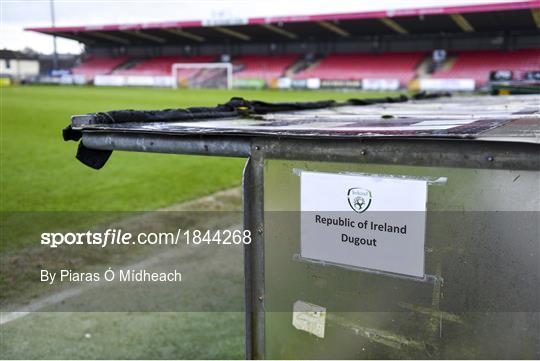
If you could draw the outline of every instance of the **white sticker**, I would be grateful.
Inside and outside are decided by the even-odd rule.
[[[419,277],[424,277],[425,214],[427,198],[427,181],[392,177],[348,175],[310,172],[302,171],[301,179],[301,257],[316,260]]]
[[[293,309],[293,326],[297,329],[310,333],[320,338],[324,338],[325,327],[326,309],[323,307],[302,301],[299,300],[295,302]]]

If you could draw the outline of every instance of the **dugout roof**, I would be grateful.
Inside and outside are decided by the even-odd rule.
[[[194,108],[158,111],[137,111],[129,110],[73,116],[70,131],[87,132],[216,136],[223,135],[234,137],[256,136],[286,138],[355,138],[378,137],[419,137],[481,139],[533,143],[540,143],[538,95],[466,97],[446,97],[442,95],[420,95],[410,98],[406,96],[366,100],[352,99],[342,104],[331,100],[305,103],[270,103],[233,98],[230,102],[214,108]],[[248,109],[243,112],[236,109]]]
[[[540,31],[540,0],[506,3],[422,8],[385,11],[378,11],[300,16],[289,16],[258,18],[145,23],[127,24],[28,28],[28,30],[75,40],[88,45],[106,45],[119,46],[142,45],[187,45],[228,42],[233,43],[248,43],[305,40],[343,39],[374,35],[436,34],[440,33],[451,34],[502,31]]]

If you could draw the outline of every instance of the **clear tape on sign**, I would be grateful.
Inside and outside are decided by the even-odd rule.
[[[336,267],[350,270],[355,271],[361,271],[367,273],[392,277],[400,279],[410,280],[418,282],[422,282],[434,284],[442,284],[444,280],[442,277],[435,275],[430,275],[426,274],[422,277],[417,277],[401,274],[367,268],[348,265],[326,261],[302,257],[300,254],[293,254],[293,260],[302,262],[315,264],[323,266],[332,266]]]
[[[374,177],[392,179],[399,179],[416,180],[425,181],[429,185],[444,185],[448,182],[448,178],[443,176],[415,176],[403,175],[381,174],[368,173],[352,172],[348,172],[319,172],[317,173],[334,174],[350,175],[363,176]],[[292,171],[296,176],[301,176],[301,172],[312,172],[311,170],[307,170],[299,168],[293,168]]]
[[[325,332],[326,310],[327,308],[303,301],[299,300],[293,304],[293,317],[292,324],[297,329],[314,335],[320,338],[325,338]]]

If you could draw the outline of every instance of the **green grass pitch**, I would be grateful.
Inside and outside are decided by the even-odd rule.
[[[346,99],[352,97],[380,96],[387,95],[382,93],[292,92],[266,91],[182,90],[134,88],[64,87],[54,86],[22,86],[1,89],[1,186],[2,198],[0,206],[1,211],[94,210],[150,210],[194,198],[222,189],[240,184],[243,159],[228,159],[205,157],[114,152],[108,164],[100,171],[89,169],[74,159],[76,144],[72,142],[63,142],[60,131],[69,123],[71,115],[119,109],[155,109],[196,106],[213,106],[226,101],[233,96],[270,101],[304,101],[326,99]]]
[[[159,209],[241,184],[241,176],[244,159],[175,155],[114,152],[106,167],[98,171],[87,168],[75,159],[76,142],[63,142],[60,131],[69,123],[71,115],[119,109],[155,109],[196,106],[214,106],[235,96],[266,101],[305,101],[327,99],[343,100],[353,97],[378,97],[390,95],[386,93],[349,93],[302,91],[190,90],[45,86],[16,86],[0,88],[0,205],[2,223],[15,220],[18,234],[1,229],[0,258],[3,270],[12,263],[31,262],[30,257],[39,246],[30,231],[42,231],[42,226],[20,216],[22,212],[60,211],[76,215],[78,211],[141,211]],[[218,358],[244,358],[243,312],[186,312],[176,313],[138,312],[84,313],[44,313],[31,314],[0,326],[0,352],[2,358],[23,359],[41,358],[46,359],[106,359],[141,358],[145,359]],[[221,266],[210,258],[203,268],[196,262],[182,264],[199,271],[218,272]],[[242,252],[227,250],[220,261],[241,266]],[[11,289],[13,280],[1,273],[0,284],[5,289]],[[34,286],[27,280],[29,289]]]
[[[182,90],[139,88],[115,88],[56,86],[21,86],[1,88],[1,152],[0,209],[8,220],[13,216],[12,212],[71,211],[143,211],[157,209],[205,195],[223,189],[240,185],[244,159],[162,154],[114,152],[106,166],[98,171],[86,167],[75,159],[76,143],[62,141],[61,130],[68,124],[72,115],[119,109],[158,109],[197,106],[213,106],[227,101],[233,96],[270,101],[303,101],[327,99],[343,100],[353,97],[380,97],[388,94],[376,93],[299,92],[224,90]],[[0,251],[17,249],[28,245],[32,238],[24,236],[39,224],[10,228],[5,234],[8,239],[1,242]],[[65,218],[66,224],[80,220]]]

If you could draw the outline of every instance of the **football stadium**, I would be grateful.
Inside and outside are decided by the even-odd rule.
[[[63,83],[92,84],[99,86],[143,86],[197,88],[217,87],[287,89],[346,89],[372,91],[479,91],[488,89],[491,82],[508,82],[517,81],[532,85],[538,83],[539,55],[538,43],[539,15],[536,1],[524,1],[481,5],[416,8],[401,10],[261,18],[223,19],[135,24],[119,24],[46,28],[31,28],[27,30],[75,40],[85,45],[85,56],[59,80]]]
[[[254,8],[264,3],[173,1],[165,5],[175,11],[155,19],[162,5],[127,1],[108,17],[132,21],[96,22],[94,15],[107,9],[97,1],[87,23],[55,18],[53,9],[80,5],[49,1],[52,25],[25,20],[20,29],[55,48],[49,53],[17,49],[0,49],[0,215],[0,358],[12,359],[540,359],[539,233],[540,185],[540,1],[461,0],[326,4],[323,11],[276,2],[272,12]],[[67,40],[81,49],[80,55],[58,52],[56,42]],[[5,24],[19,17],[3,3]],[[198,18],[182,16],[182,9],[202,15]],[[149,15],[135,15],[137,5]]]

